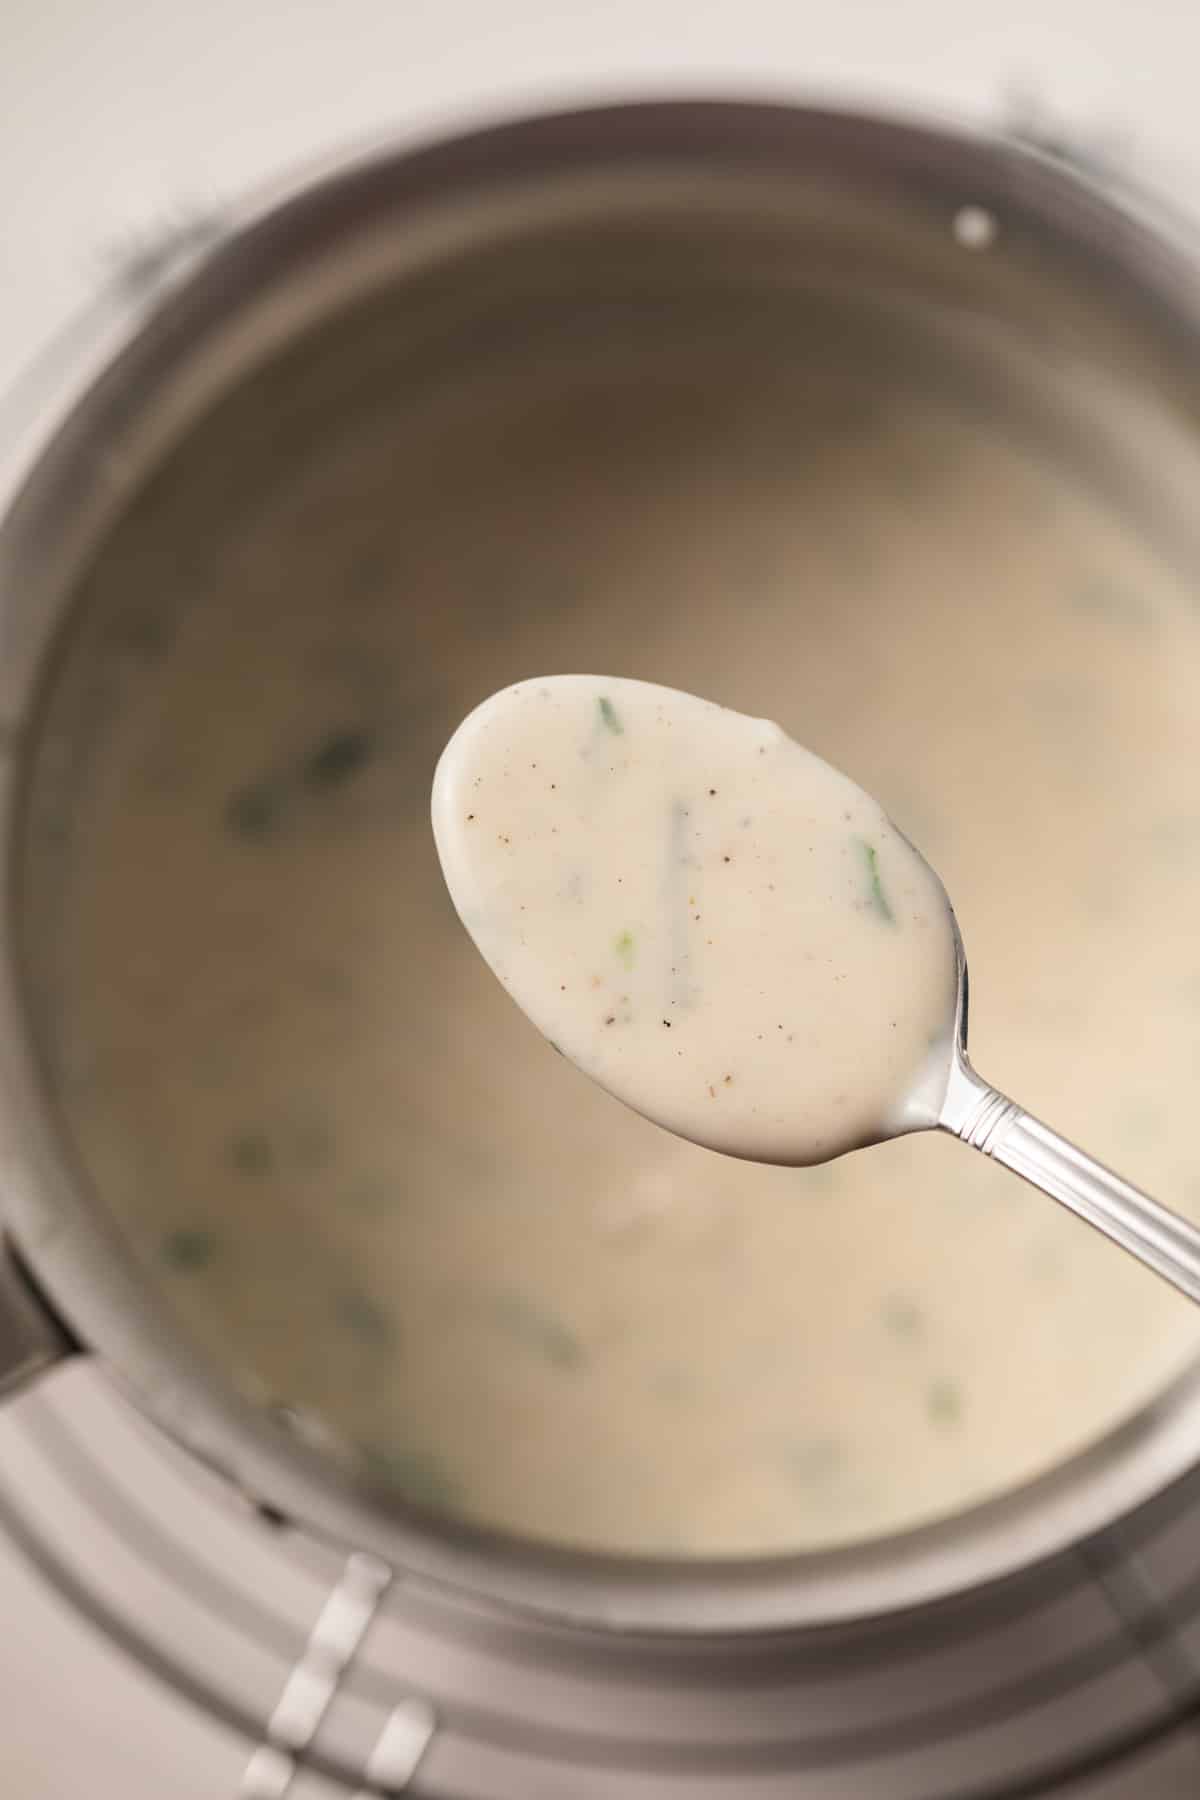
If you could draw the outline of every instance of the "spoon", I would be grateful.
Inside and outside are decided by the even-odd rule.
[[[919,1129],[949,1132],[1053,1197],[1200,1302],[1200,1231],[1093,1159],[977,1076],[967,1056],[968,983],[965,953],[952,907],[939,878],[868,793],[771,724],[664,687],[617,677],[560,676],[519,683],[484,700],[449,739],[433,779],[432,825],[448,890],[463,924],[501,983],[554,1047],[614,1095],[659,1124],[701,1145],[752,1160],[806,1166]]]

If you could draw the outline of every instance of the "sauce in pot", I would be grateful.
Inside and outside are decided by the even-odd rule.
[[[1200,1205],[1193,1097],[1200,1056],[1200,628],[1193,581],[1131,514],[971,395],[905,372],[901,348],[790,305],[688,326],[689,310],[621,327],[611,358],[588,317],[454,345],[388,384],[395,323],[381,312],[371,380],[350,381],[341,362],[287,365],[221,408],[131,509],[85,584],[80,632],[51,694],[29,842],[55,874],[30,886],[29,917],[44,940],[34,1001],[56,1101],[95,1189],[191,1333],[251,1396],[311,1415],[414,1501],[557,1542],[697,1556],[816,1548],[915,1525],[1006,1489],[1091,1441],[1153,1395],[1197,1350],[1200,1319],[1158,1281],[987,1161],[917,1135],[811,1170],[741,1163],[667,1136],[601,1091],[530,1030],[465,938],[445,892],[428,826],[429,781],[450,732],[484,696],[538,668],[615,668],[771,717],[864,784],[947,880],[977,972],[973,1048],[990,1078],[1179,1209]],[[597,1055],[642,1028],[599,1009],[644,1005],[651,980],[718,946],[726,856],[754,843],[754,821],[697,768],[686,793],[705,824],[697,868],[641,871],[634,905],[618,904],[613,850],[591,860]],[[895,972],[875,882],[910,942],[944,963],[940,891],[910,880],[904,845],[854,798],[825,870],[887,982]],[[748,974],[743,1033],[776,1032],[782,1081],[813,989],[800,969]],[[596,785],[643,741],[641,705],[593,693],[563,743],[592,745]],[[689,1062],[687,1095],[734,1148],[749,1143],[723,1081],[744,1071],[743,1042]],[[801,1082],[772,1094],[782,1154],[812,1151]],[[883,1046],[881,993],[862,997],[872,1055]],[[927,1023],[913,1014],[903,1065]],[[489,830],[522,824],[487,807]]]

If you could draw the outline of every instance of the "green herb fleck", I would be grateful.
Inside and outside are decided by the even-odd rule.
[[[240,1133],[234,1137],[229,1146],[229,1161],[239,1173],[249,1176],[262,1176],[268,1174],[272,1168],[273,1158],[270,1142],[266,1136],[260,1132],[249,1131]]]
[[[935,1425],[942,1428],[953,1427],[960,1423],[963,1412],[963,1396],[959,1385],[946,1377],[931,1382],[926,1391],[926,1409],[931,1420]]]
[[[845,1465],[845,1447],[835,1439],[828,1437],[798,1442],[785,1447],[783,1458],[783,1470],[791,1480],[802,1486],[830,1481]]]
[[[924,1330],[924,1317],[919,1307],[905,1295],[892,1295],[885,1300],[882,1309],[883,1324],[890,1334],[902,1341],[914,1341],[922,1335]]]
[[[553,1367],[566,1371],[580,1368],[586,1360],[583,1344],[568,1326],[536,1303],[518,1294],[498,1293],[491,1298],[487,1310],[492,1322],[517,1344],[538,1354]]]
[[[280,824],[283,808],[281,791],[275,786],[262,781],[246,785],[233,791],[228,798],[225,810],[225,821],[227,828],[233,835],[248,839],[261,839],[272,834]]]
[[[597,705],[601,722],[614,735],[623,735],[623,725],[610,699],[604,695],[597,699]]]
[[[871,905],[884,921],[890,924],[895,924],[895,916],[882,885],[878,862],[878,852],[876,846],[863,839],[855,839],[864,860],[869,888],[869,899]]]
[[[302,766],[301,775],[306,785],[322,787],[340,784],[356,774],[368,761],[373,747],[371,735],[363,729],[343,729],[328,734],[309,755]]]
[[[203,1228],[185,1227],[170,1232],[162,1239],[161,1252],[164,1260],[171,1269],[186,1272],[196,1271],[208,1267],[214,1259],[216,1252],[216,1239],[212,1232]]]
[[[628,930],[623,930],[615,939],[614,948],[626,971],[633,969],[635,957],[635,942],[633,934]]]
[[[390,1347],[396,1342],[396,1332],[390,1316],[376,1301],[360,1290],[350,1290],[340,1295],[335,1302],[335,1316],[340,1324],[363,1343],[378,1350]]]
[[[369,1474],[415,1504],[433,1509],[451,1509],[459,1502],[459,1485],[438,1457],[428,1451],[362,1446],[362,1455]]]

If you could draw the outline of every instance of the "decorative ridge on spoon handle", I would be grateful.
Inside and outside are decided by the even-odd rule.
[[[1121,1246],[1195,1302],[1200,1303],[1200,1231],[1027,1112],[978,1076],[960,1047],[953,1066],[939,1126],[1023,1178]]]

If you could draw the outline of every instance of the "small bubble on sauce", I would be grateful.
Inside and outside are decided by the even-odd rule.
[[[998,233],[998,223],[994,213],[976,203],[961,206],[953,216],[952,230],[955,240],[962,248],[976,252],[986,250],[994,244]]]

